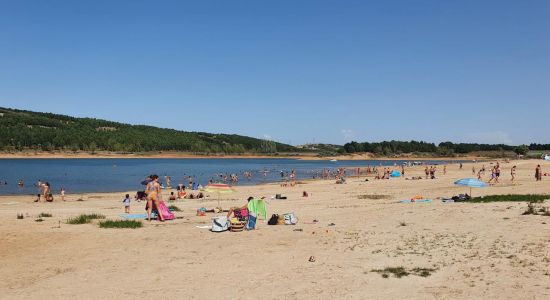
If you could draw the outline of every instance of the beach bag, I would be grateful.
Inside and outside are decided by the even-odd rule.
[[[196,215],[199,216],[205,216],[206,214],[206,208],[202,207],[198,209],[197,208],[197,212]]]
[[[230,223],[229,222],[226,216],[220,216],[216,217],[213,217],[212,220],[212,226],[211,231],[214,232],[220,232],[227,231],[229,228]]]
[[[244,230],[245,224],[236,218],[233,218],[230,223],[230,231],[233,232],[240,232]]]
[[[257,218],[255,214],[249,214],[248,220],[246,225],[246,229],[249,230],[254,230],[256,225]]]
[[[285,225],[295,225],[297,223],[297,219],[294,213],[286,213],[288,214],[284,214],[284,221]]]
[[[269,225],[277,225],[279,217],[279,215],[277,214],[273,214],[271,218],[269,219],[268,224]]]

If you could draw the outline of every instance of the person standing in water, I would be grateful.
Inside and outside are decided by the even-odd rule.
[[[161,222],[164,222],[164,218],[160,212],[158,208],[159,208],[159,201],[162,196],[161,191],[160,185],[157,180],[159,179],[158,175],[150,175],[151,180],[152,181],[148,183],[146,188],[147,200],[147,210],[148,220],[150,223],[153,204],[157,209],[157,214],[159,217]]]

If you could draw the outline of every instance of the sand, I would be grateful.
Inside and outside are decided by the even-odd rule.
[[[177,220],[162,223],[154,221],[139,229],[100,229],[97,224],[69,225],[64,220],[82,213],[99,213],[116,220],[123,210],[121,201],[124,193],[68,195],[67,202],[33,203],[33,197],[0,197],[0,299],[175,299],[540,299],[550,299],[550,217],[538,215],[522,215],[528,203],[490,203],[486,204],[442,203],[434,198],[466,192],[467,188],[452,185],[457,178],[471,177],[471,165],[465,164],[463,170],[451,164],[444,176],[440,169],[437,180],[410,181],[403,178],[379,181],[349,178],[347,184],[337,185],[332,181],[312,181],[293,187],[281,187],[275,184],[236,187],[237,193],[220,196],[223,207],[243,205],[247,196],[270,196],[280,193],[288,196],[288,200],[269,200],[269,213],[295,212],[300,221],[294,226],[270,226],[260,221],[257,231],[213,233],[195,226],[209,225],[212,214],[202,217],[195,216],[196,208],[203,206],[211,208],[217,205],[216,197],[205,200],[179,200],[174,203],[184,211],[176,212]],[[534,166],[540,162],[546,172],[550,171],[550,163],[541,161],[519,161],[503,164],[502,184],[474,191],[474,195],[521,193],[550,194],[550,177],[543,177],[543,182],[534,182]],[[428,277],[414,275],[384,278],[372,270],[401,266],[408,270],[419,268],[433,269]],[[419,194],[434,199],[432,203],[403,204],[397,202]],[[512,164],[518,164],[518,182],[514,185],[509,183],[509,170]],[[132,202],[132,212],[143,213],[144,203]],[[424,173],[421,167],[407,169],[406,177]],[[34,222],[40,212],[52,213],[54,217]],[[362,199],[363,195],[387,195],[382,199]],[[16,213],[28,214],[24,220],[16,220]],[[309,191],[309,198],[300,197],[304,190]]]

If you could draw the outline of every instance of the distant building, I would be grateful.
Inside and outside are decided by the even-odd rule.
[[[96,131],[115,131],[118,129],[115,127],[100,127],[96,128]]]

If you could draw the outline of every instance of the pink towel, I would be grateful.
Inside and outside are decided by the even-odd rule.
[[[173,213],[169,211],[168,207],[167,207],[163,201],[159,201],[158,207],[158,211],[160,215],[161,213],[163,217],[165,220],[173,220],[175,217]],[[160,221],[160,216],[159,219]]]

